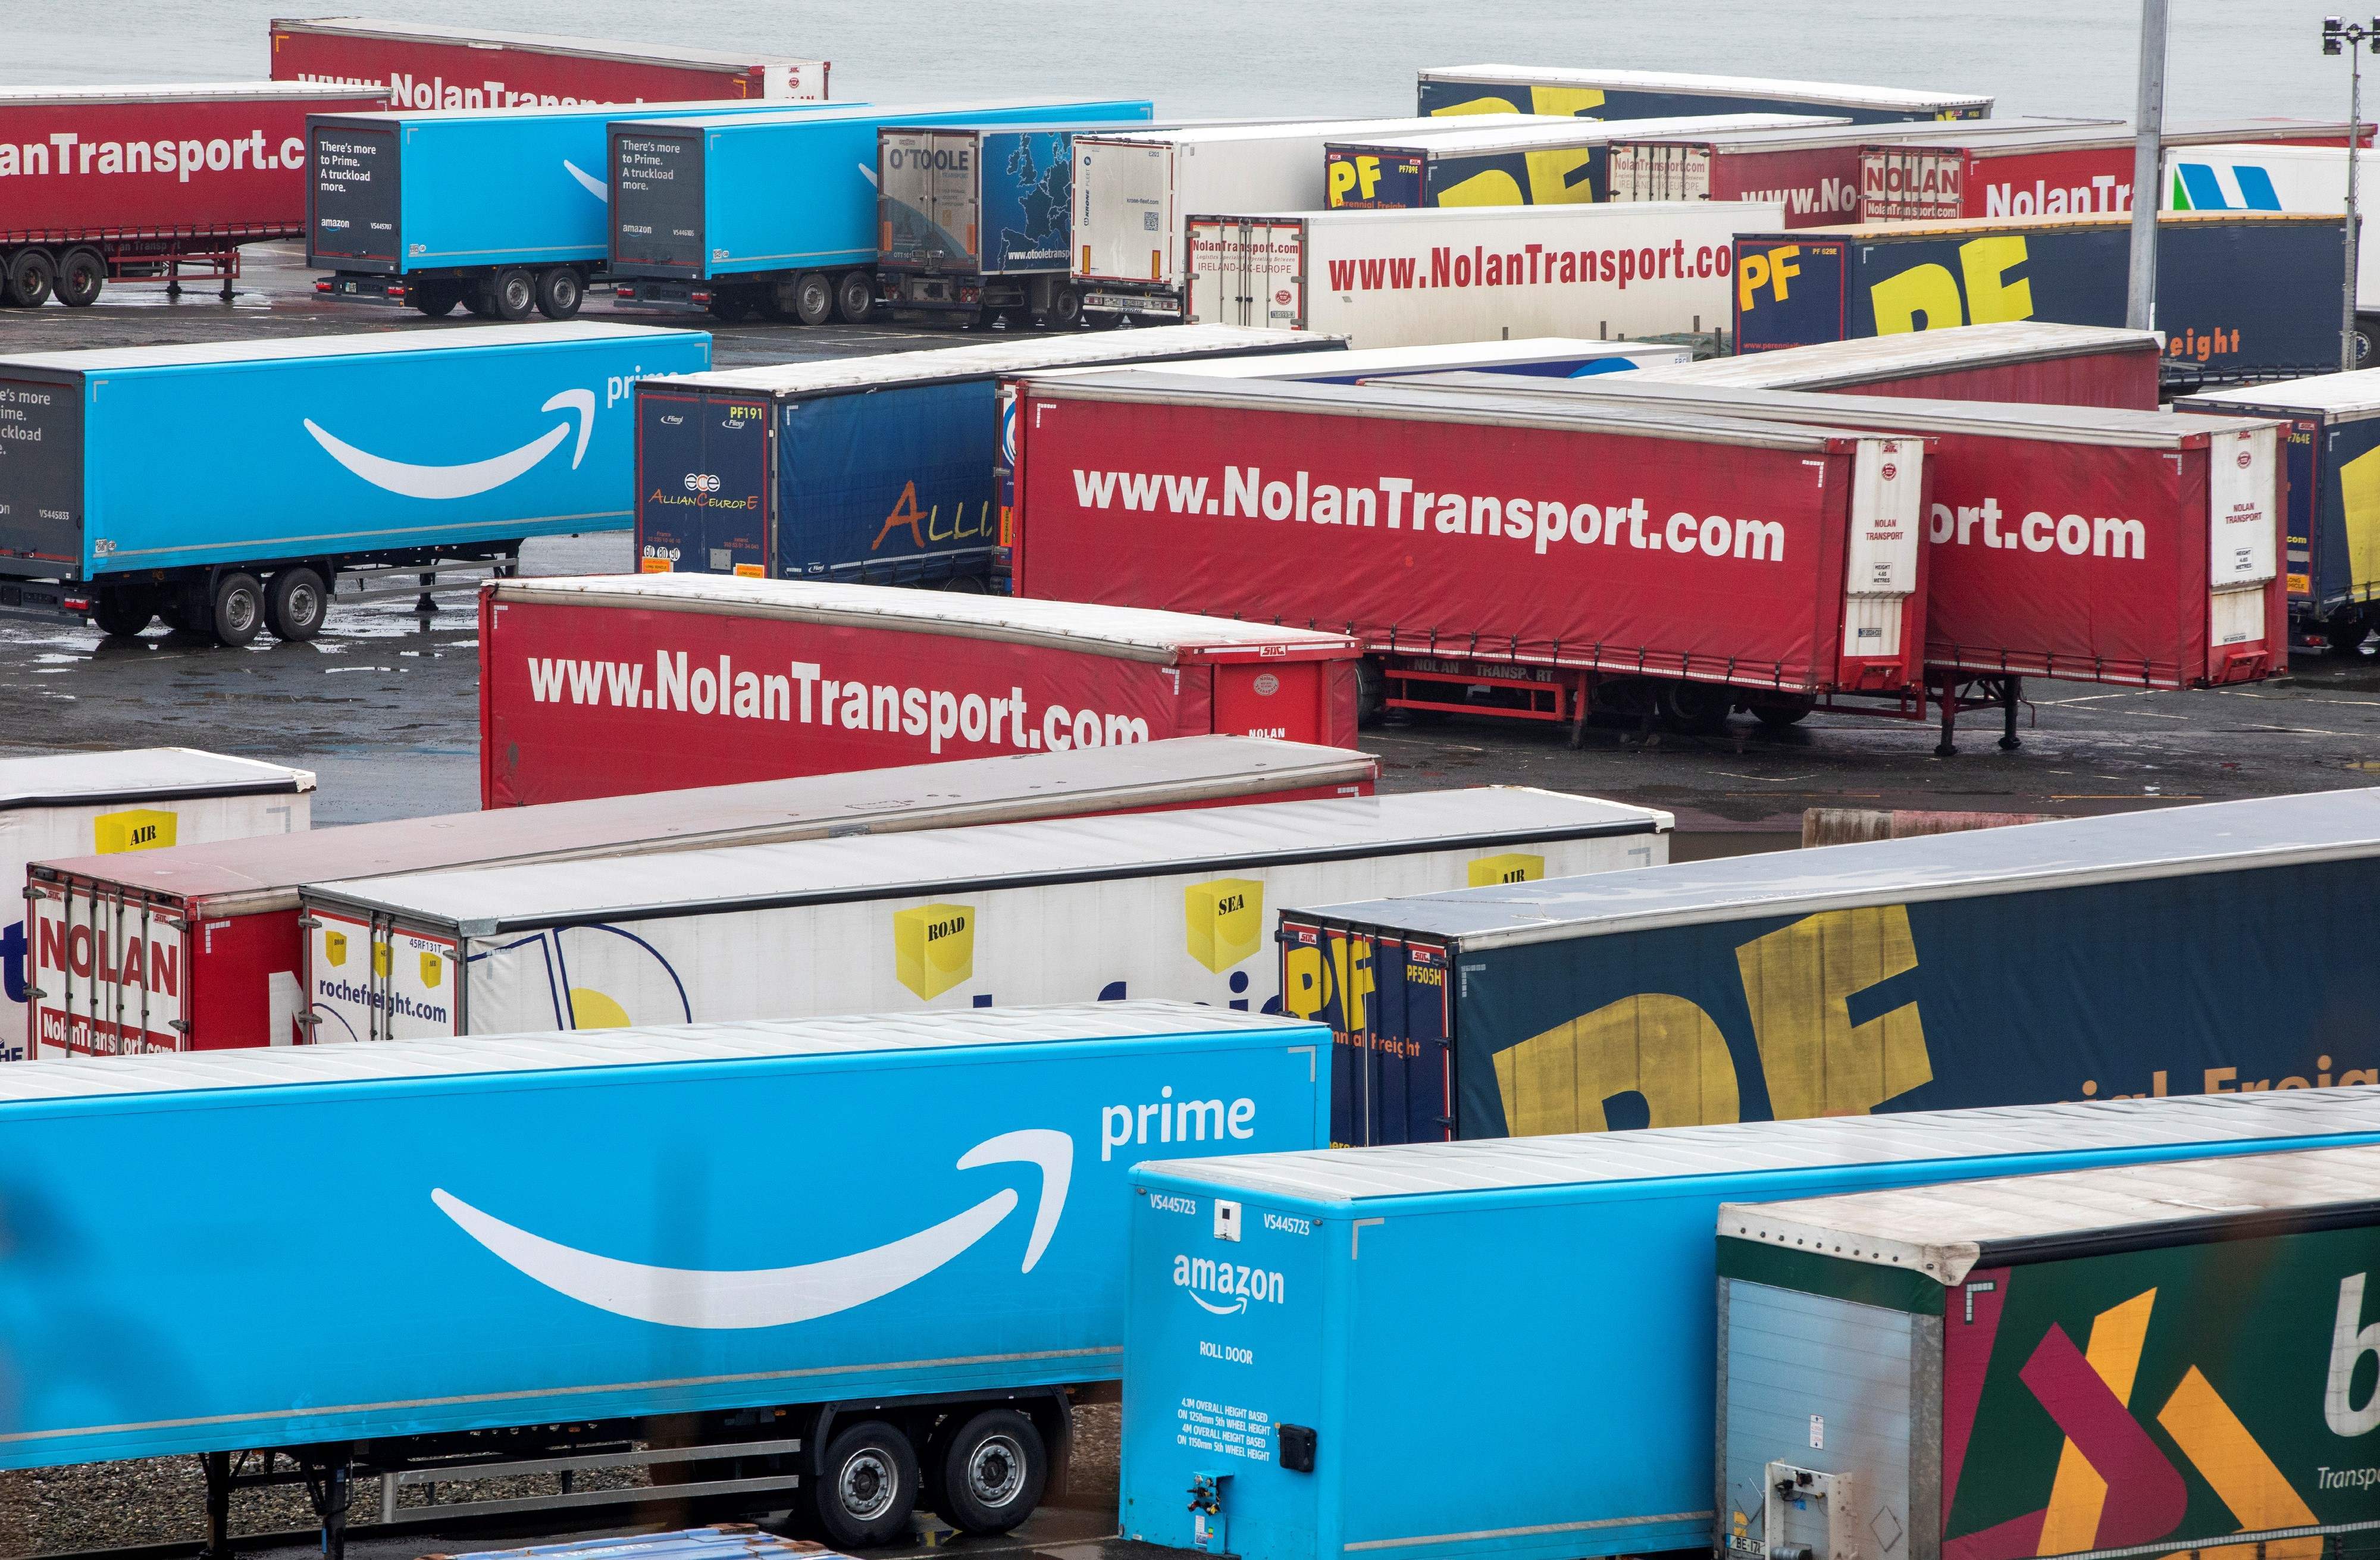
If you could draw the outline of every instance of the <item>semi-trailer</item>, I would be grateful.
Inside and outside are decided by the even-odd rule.
[[[1494,787],[1099,817],[1082,817],[674,853],[640,858],[632,875],[603,860],[461,869],[310,885],[304,889],[306,1023],[319,1043],[499,1034],[540,1028],[601,1029],[634,1024],[1155,997],[1269,1013],[1281,1010],[1271,936],[1282,905],[1325,901],[1350,891],[1390,894],[1663,863],[1671,816],[1658,811],[1535,790]]]
[[[2350,1022],[2374,928],[2362,889],[2380,853],[2380,791],[2359,789],[1692,864],[1645,873],[1302,910],[1283,915],[1284,1007],[1339,1032],[1338,1141],[1390,1143],[2135,1096],[2294,1090],[2317,1082],[2380,1083],[2380,1049]]]
[[[53,297],[76,308],[95,303],[108,281],[162,281],[176,295],[185,278],[219,280],[225,302],[232,297],[243,243],[291,239],[305,232],[308,117],[315,113],[374,111],[387,105],[384,88],[266,82],[133,87],[0,87],[0,175],[10,180],[0,213],[0,307],[39,307]]]
[[[285,833],[286,797],[229,804],[174,803],[128,791],[121,802],[78,804],[99,810],[90,831],[49,829],[0,861],[30,902],[30,923],[0,933],[11,1001],[30,1000],[35,1042],[10,1060],[153,1051],[188,1051],[304,1043],[298,889],[308,883],[491,865],[637,856],[675,851],[1052,817],[1371,794],[1378,767],[1371,755],[1256,738],[1201,736],[1140,744],[989,759],[631,795]],[[118,768],[128,786],[151,773],[148,755]],[[90,767],[82,757],[0,762],[0,771],[32,764]],[[298,795],[293,828],[305,828],[304,796]]]
[[[1358,645],[1340,633],[1148,611],[840,584],[674,574],[491,581],[480,597],[481,803],[488,807],[1014,754],[1113,747],[1210,732],[1349,746],[1355,744]]]
[[[1764,1555],[1796,1547],[1837,1560],[1865,1551],[1876,1530],[1905,1533],[1910,1560],[2070,1555],[2133,1545],[2303,1558],[2363,1544],[2380,1526],[2375,1481],[2339,1469],[2380,1420],[2371,1387],[2356,1390],[2363,1357],[2380,1351],[2380,1325],[2366,1325],[2365,1290],[2380,1250],[2380,1150],[2367,1144],[2009,1176],[1951,1184],[1721,1204],[1717,1221],[1716,1553]]]
[[[609,163],[613,187],[609,258],[620,301],[664,309],[706,310],[730,321],[762,312],[810,325],[865,320],[874,306],[879,240],[878,142],[884,127],[1095,125],[1148,121],[1153,108],[1148,100],[1009,100],[832,109],[787,115],[688,117],[615,125],[610,131]]]
[[[1858,123],[1983,118],[1992,114],[1991,96],[1869,86],[1699,74],[1499,64],[1425,68],[1417,74],[1417,112],[1425,115],[1463,115],[1507,112],[1572,115],[1612,120],[1698,114],[1773,113],[1840,115]]]
[[[1248,355],[1167,364],[1165,373],[1177,376],[1351,384],[1417,375],[1464,371],[1560,379],[1624,372],[1692,361],[1694,350],[1687,345],[1625,343],[1589,338],[1519,337],[1472,342],[1342,351],[1326,357]],[[1058,377],[1087,376],[1105,371],[1099,369],[1055,370]]]
[[[396,335],[382,333],[26,354],[0,361],[0,607],[92,620],[108,635],[138,635],[160,614],[175,628],[243,646],[263,629],[290,641],[317,634],[342,571],[474,559],[510,567],[525,537],[623,528],[633,524],[630,402],[638,377],[708,368],[709,334],[573,321]]]
[[[1130,1235],[1121,1496],[1123,1536],[1172,1548],[1275,1560],[1352,1554],[1552,1559],[1726,1548],[1715,1514],[1719,1206],[2120,1166],[2190,1173],[2179,1161],[2380,1143],[2380,1090],[2328,1089],[2212,1100],[2144,1100],[1471,1143],[1251,1155],[1135,1167]],[[2118,1324],[2101,1324],[2085,1360],[2071,1344],[2050,1397],[2084,1433],[2121,1432],[2121,1412],[2095,1366],[2119,1384]],[[2299,1411],[2319,1413],[2329,1317],[2314,1332],[2241,1336],[2230,1346],[2293,1355],[2292,1379],[2315,1384]],[[2125,1482],[2159,1454],[2136,1429],[2131,1452],[2074,1457],[2084,1490],[2107,1468],[2108,1515],[2146,1516]],[[1864,1523],[1855,1550],[1809,1552],[1831,1559],[1904,1553],[1915,1542],[1908,1523]],[[2039,1405],[2023,1409],[2028,1468],[2047,1481],[2062,1454]],[[1834,1413],[1814,1402],[1796,1440],[1843,1449]],[[1906,1384],[1877,1383],[1875,1400],[1925,1422]],[[1836,1340],[1828,1357],[1841,1371],[1859,1370],[1867,1336]],[[2226,1280],[2252,1293],[2254,1270],[2228,1265]],[[1975,1551],[2010,1560],[2034,1545]],[[2001,1296],[1975,1294],[1979,1317]]]
[[[2213,143],[2168,148],[2161,192],[2164,209],[2179,211],[2252,210],[2343,212],[2348,180],[2349,152],[2344,147]],[[2374,366],[2380,341],[2380,245],[2358,245],[2357,255],[2357,308],[2355,361],[2359,368]],[[2358,210],[2368,210],[2358,162]]]
[[[276,80],[386,85],[395,109],[437,110],[748,99],[819,101],[828,98],[830,62],[762,54],[354,17],[273,19],[271,25],[271,76]]]
[[[1645,369],[1645,382],[1694,383],[1732,390],[1768,389],[1928,398],[2156,410],[2164,342],[2155,332],[2031,320],[2010,320],[1850,339]]]
[[[1622,136],[1725,135],[1849,125],[1849,120],[1813,115],[1718,114],[1629,120],[1560,118],[1481,128],[1465,128],[1460,119],[1401,136],[1334,141],[1326,148],[1327,203],[1330,209],[1419,209],[1432,207],[1579,203],[1609,200],[1609,146]]]
[[[0,1427],[0,1466],[23,1469],[197,1453],[206,1471],[212,1542],[224,1553],[234,1490],[304,1486],[322,1521],[324,1560],[339,1560],[356,1481],[437,1482],[442,1505],[478,1481],[599,1469],[653,1471],[652,1487],[493,1500],[495,1511],[682,1500],[761,1512],[796,1506],[839,1550],[890,1542],[924,1505],[964,1532],[1004,1532],[1064,1481],[1075,1400],[1113,1397],[1123,1343],[1127,1167],[1148,1155],[1308,1149],[1325,1141],[1317,1026],[1217,1008],[1141,1002],[524,1036],[473,1042],[32,1063],[0,1070],[1,1189],[20,1220],[40,1210],[43,1237],[0,1266],[11,1396]],[[373,1238],[357,1242],[344,1219],[269,1219],[222,1183],[231,1168],[261,1186],[334,1188],[341,1207],[370,1211]],[[225,1348],[223,1307],[274,1318],[255,1338]]]
[[[1718,330],[1733,308],[1733,235],[1782,218],[1775,203],[1681,202],[1203,213],[1190,217],[1186,320],[1325,331],[1345,335],[1355,348],[1410,346],[1546,334],[1610,339]]]
[[[1368,715],[1388,707],[1492,713],[1569,724],[1576,741],[1592,709],[1708,729],[1742,706],[1771,725],[1799,721],[1825,696],[1872,694],[1897,705],[1922,679],[1925,456],[1924,440],[1632,408],[1597,410],[1402,388],[1222,381],[1146,372],[1025,381],[1020,396],[1016,587],[1021,595],[1254,617],[1345,631],[1366,650],[1360,696]]]
[[[483,318],[522,321],[536,311],[554,320],[575,316],[589,288],[605,284],[613,179],[607,170],[607,127],[619,121],[704,115],[783,115],[799,104],[759,101],[610,106],[537,106],[310,116],[306,131],[310,168],[305,201],[306,265],[330,273],[315,282],[318,294],[343,300],[408,305],[434,319],[462,307]]]
[[[189,749],[154,748],[0,759],[0,894],[24,879],[29,864],[60,855],[94,856],[117,864],[176,847],[252,836],[301,834],[309,828],[315,776],[310,771]],[[18,1060],[30,1054],[29,1004],[43,993],[26,918],[0,907],[0,1060]]]
[[[1735,337],[1738,353],[1972,323],[2034,320],[2114,326],[2124,322],[2131,222],[2127,215],[2099,215],[1878,224],[1738,236],[1735,250]],[[2166,337],[2166,377],[2189,389],[2227,381],[2294,377],[2335,367],[2338,355],[2338,298],[2347,274],[2343,217],[2311,213],[2186,212],[2159,216],[2157,328]]]
[[[1909,435],[1928,441],[1932,474],[1926,536],[1925,683],[1943,723],[1937,756],[1951,756],[1955,720],[1963,709],[1999,709],[2004,750],[2019,745],[2015,723],[2025,675],[2139,688],[2191,688],[2261,681],[2287,669],[2288,593],[2278,567],[2286,511],[2281,422],[2066,406],[2046,407],[1637,382],[1637,375],[1516,384],[1506,375],[1453,372],[1393,381],[1415,390],[1542,395],[1557,402],[1630,405]]]
[[[1114,333],[1028,337],[942,349],[847,357],[646,380],[637,387],[637,549],[641,571],[844,580],[984,590],[992,579],[1000,544],[999,381],[1003,376],[1066,366],[1164,362],[1218,357],[1340,355],[1338,336],[1197,324]]]

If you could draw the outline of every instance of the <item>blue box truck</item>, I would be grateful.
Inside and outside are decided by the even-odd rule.
[[[1065,1467],[1074,1396],[1113,1392],[1123,1347],[1128,1166],[1152,1153],[1280,1152],[1320,1143],[1326,1118],[1316,1025],[1197,1005],[1136,1002],[545,1035],[18,1064],[0,1070],[0,1199],[15,1233],[0,1262],[2,1468],[31,1468],[196,1452],[222,1492],[232,1454],[278,1448],[279,1482],[311,1484],[334,1555],[352,1479],[433,1467],[440,1485],[518,1472],[520,1463],[678,1467],[684,1481],[612,1498],[739,1495],[781,1509],[791,1487],[835,1548],[885,1542],[926,1503],[964,1531],[1002,1532],[1026,1517]],[[249,1186],[334,1187],[373,1235],[225,1192],[227,1171]]]
[[[2380,921],[2367,889],[2380,856],[2380,790],[2359,789],[2081,819],[1282,912],[1283,1006],[1335,1029],[1334,1142],[1384,1143],[2112,1098],[2380,1082],[2380,1041],[2361,1020]]]
[[[1438,1560],[1490,1556],[1544,1560],[1715,1547],[1717,1223],[1718,1206],[2105,1166],[2380,1143],[2380,1091],[2360,1088],[1754,1124],[1621,1134],[1145,1163],[1134,1167],[1121,1500],[1124,1538],[1254,1560],[1357,1555]],[[1873,1543],[1834,1554],[1905,1555],[1880,1528]]]
[[[616,297],[662,308],[700,310],[732,321],[762,313],[808,324],[863,320],[875,305],[878,240],[878,134],[884,126],[1146,124],[1153,112],[1148,100],[1050,101],[1018,99],[958,103],[821,108],[814,113],[650,119],[613,126],[609,163],[613,189],[610,270],[621,282]]]
[[[318,633],[341,573],[476,559],[507,568],[526,537],[624,528],[633,523],[632,388],[643,375],[701,371],[710,362],[708,333],[573,321],[449,330],[0,356],[0,608],[90,619],[109,635],[136,635],[161,615],[171,627],[237,646],[267,630],[283,639],[306,640]]]
[[[554,320],[574,316],[589,287],[601,284],[610,238],[606,126],[633,118],[802,113],[796,103],[757,100],[310,115],[308,120],[307,265],[331,273],[316,283],[317,292],[337,299],[408,304],[434,318],[460,308],[484,318],[523,321],[534,311]]]
[[[639,569],[986,589],[1003,542],[1002,463],[998,459],[999,385],[1004,376],[1056,368],[1342,355],[1342,337],[1226,325],[1163,326],[1129,333],[1016,338],[951,348],[728,370],[645,381],[637,392],[637,521]]]

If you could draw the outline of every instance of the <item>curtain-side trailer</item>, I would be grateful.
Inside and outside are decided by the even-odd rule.
[[[1645,382],[1695,383],[1735,390],[1769,389],[2157,410],[2163,342],[2155,332],[2031,320],[2014,320],[1855,338],[1646,369]]]
[[[1609,146],[1625,135],[1713,135],[1845,125],[1839,117],[1773,114],[1726,114],[1617,121],[1551,118],[1489,128],[1467,128],[1459,118],[1425,131],[1397,137],[1336,139],[1326,150],[1329,209],[1419,209],[1432,207],[1582,203],[1609,200]]]
[[[1616,119],[1704,113],[1786,113],[1838,115],[1861,122],[1983,118],[1991,114],[1991,96],[1858,85],[1703,74],[1504,64],[1426,67],[1417,75],[1417,112],[1426,115],[1468,115],[1508,111]]]
[[[828,97],[830,62],[775,54],[350,17],[274,19],[271,25],[271,76],[276,80],[385,84],[398,109],[431,110],[738,99],[811,101]]]

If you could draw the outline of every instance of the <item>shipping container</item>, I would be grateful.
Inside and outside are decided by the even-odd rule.
[[[1707,729],[1739,706],[1779,725],[1801,720],[1822,695],[1872,694],[1895,702],[1922,680],[1924,441],[1621,407],[1599,410],[1399,388],[1236,382],[1124,373],[1025,383],[1020,411],[1016,586],[1022,595],[1256,617],[1343,629],[1363,643],[1366,715],[1389,707],[1493,713],[1570,725],[1574,742],[1593,709]],[[1433,213],[1335,213],[1330,222],[1461,217]]]
[[[280,639],[310,640],[319,630],[341,570],[468,559],[515,561],[523,538],[632,526],[631,392],[638,377],[708,369],[708,333],[576,322],[41,353],[0,358],[0,607],[91,620],[109,635],[137,635],[162,613],[172,626],[241,646],[267,628]]]
[[[1457,115],[1508,112],[1572,115],[1611,120],[1694,114],[1770,113],[1835,115],[1858,122],[1985,118],[1991,114],[1992,97],[1868,86],[1685,73],[1490,64],[1427,68],[1418,72],[1417,112],[1426,115]]]
[[[1766,389],[2069,405],[2157,410],[2163,343],[2155,332],[2028,320],[2014,320],[1850,339],[1712,359],[1645,369],[1646,381],[1693,383],[1733,390]]]
[[[2380,370],[2363,370],[2185,396],[2172,403],[2176,412],[2285,418],[2288,501],[2284,580],[2293,620],[2337,649],[2353,651],[2380,621]]]
[[[1300,910],[1282,917],[1285,1006],[1340,1033],[1335,1138],[1386,1143],[2135,1096],[2296,1089],[2311,1082],[2380,1082],[2380,1046],[2351,1020],[2375,929],[2363,889],[2380,849],[2380,791],[2360,789],[1684,865],[1665,872]],[[1459,960],[1460,986],[1441,984]]]
[[[12,1316],[0,1466],[22,1469],[201,1453],[219,1548],[232,1484],[312,1484],[327,1560],[338,1557],[355,1480],[454,1482],[592,1467],[657,1473],[647,1499],[698,1499],[713,1511],[803,1506],[839,1549],[889,1542],[924,1505],[965,1533],[1005,1532],[1064,1481],[1075,1392],[1113,1392],[1123,1345],[1127,1167],[1146,1155],[1313,1148],[1323,1131],[1316,1026],[1186,1004],[1142,1002],[501,1037],[475,1042],[27,1064],[0,1070],[0,1197],[43,1233],[0,1265],[0,1301]],[[263,1214],[264,1203],[309,1187],[371,1222]],[[226,1348],[227,1316],[272,1319]]]
[[[219,840],[301,833],[309,828],[315,776],[310,771],[190,749],[154,748],[0,759],[0,891],[21,904],[16,889],[31,863],[62,856],[99,856],[117,865],[123,858]],[[16,1060],[28,1056],[30,1006],[45,995],[27,916],[0,901],[0,1059]]]
[[[1509,336],[1551,334],[1614,339],[1719,330],[1732,309],[1733,234],[1779,220],[1781,209],[1772,203],[1678,202],[1365,211],[1203,213],[1190,218],[1189,320],[1327,332],[1343,334],[1358,349],[1445,344]]]
[[[1773,200],[1784,205],[1788,228],[1834,224],[1859,220],[1862,153],[1867,147],[1937,137],[1943,132],[1937,122],[1912,121],[1900,124],[1741,132],[1720,137],[1615,138],[1610,144],[1608,186],[1614,200],[1663,200],[1712,199]],[[1962,138],[2029,135],[2048,128],[2119,121],[2013,116],[1962,122],[1957,128]]]
[[[1548,792],[1494,787],[1113,816],[1075,818],[675,853],[640,859],[632,879],[603,859],[400,875],[303,889],[309,1022],[317,1042],[386,1040],[869,1011],[1153,997],[1270,1013],[1281,1010],[1271,937],[1281,907],[1358,891],[1383,895],[1663,863],[1670,814]]]
[[[2366,1144],[2011,1176],[1953,1185],[1721,1204],[1717,1224],[1717,1552],[1766,1555],[1797,1545],[1815,1560],[1852,1560],[1886,1532],[1906,1535],[1909,1560],[2066,1555],[2134,1545],[2301,1559],[2366,1546],[2380,1519],[2374,1482],[2334,1468],[2380,1421],[2373,1389],[2352,1390],[2364,1355],[2380,1353],[2380,1324],[2365,1326],[2364,1288],[2380,1252],[2380,1150]]]
[[[1072,280],[1082,289],[1087,316],[1101,321],[1182,318],[1188,284],[1184,248],[1187,221],[1198,213],[1319,210],[1327,200],[1325,149],[1331,140],[1400,134],[1434,127],[1425,119],[1395,118],[1192,127],[1119,136],[1079,134],[1074,139]],[[1515,116],[1475,121],[1484,127],[1527,122]]]
[[[2280,422],[2121,410],[2015,405],[1639,382],[1640,375],[1515,385],[1509,376],[1454,372],[1392,381],[1420,392],[1543,395],[1555,404],[1621,405],[1899,433],[1927,440],[1932,471],[1926,537],[1925,677],[1944,728],[1937,756],[1950,756],[1956,716],[1964,709],[1995,709],[2003,716],[2002,748],[2012,750],[2025,675],[2143,688],[2199,687],[2263,680],[2286,670],[2288,596],[2277,566],[2286,504]]]
[[[879,238],[878,138],[884,126],[1097,125],[1150,118],[1148,100],[1011,100],[833,109],[779,116],[693,117],[613,126],[609,153],[613,189],[610,268],[622,281],[617,298],[650,308],[710,311],[728,320],[764,312],[807,324],[863,321],[874,306]]]
[[[1419,209],[1441,206],[1498,206],[1580,203],[1609,200],[1609,146],[1623,136],[1714,135],[1848,126],[1846,119],[1814,115],[1769,114],[1719,114],[1649,119],[1556,119],[1483,129],[1463,127],[1461,119],[1406,135],[1334,141],[1326,148],[1327,204],[1330,209]]]
[[[1066,365],[1162,362],[1206,357],[1304,355],[1344,346],[1337,336],[1207,325],[1164,326],[1118,334],[1026,337],[950,348],[836,358],[644,381],[637,389],[637,538],[640,570],[985,588],[1000,545],[999,381],[1002,376]]]
[[[1706,1128],[1533,1141],[1242,1156],[1135,1167],[1126,1296],[1121,1530],[1129,1540],[1264,1560],[1361,1553],[1552,1559],[1710,1549],[1714,1538],[1717,1224],[1719,1205],[2250,1153],[2380,1143],[2380,1090],[2341,1088],[2204,1101],[2158,1100]],[[1857,1553],[1900,1556],[1910,1534],[1878,1522]],[[2327,1330],[2287,1347],[2320,1349]]]
[[[2125,320],[2131,224],[2127,216],[2105,215],[1873,224],[1738,236],[1735,253],[1735,330],[1738,353],[1965,324],[2030,320],[2115,326]],[[2183,387],[2318,372],[2338,361],[2338,301],[2346,274],[2344,219],[2324,214],[2194,212],[2164,214],[2158,219],[2156,328],[2166,336],[2166,376]]]
[[[2165,157],[2162,196],[2165,209],[2180,211],[2268,210],[2344,212],[2349,154],[2344,147],[2205,144],[2168,149]],[[2357,253],[2357,337],[2354,358],[2359,369],[2375,365],[2374,347],[2380,345],[2380,244],[2359,244]],[[2370,200],[2380,197],[2380,184],[2368,195],[2362,189],[2359,161],[2358,210],[2372,210]]]
[[[164,281],[176,296],[184,279],[218,281],[225,302],[232,299],[241,244],[294,238],[305,231],[309,115],[374,111],[387,104],[384,89],[252,82],[162,86],[0,87],[0,175],[10,179],[6,205],[0,207],[0,307],[39,307],[53,297],[76,308],[94,303],[109,280]]]
[[[934,766],[764,781],[372,823],[270,838],[237,838],[207,813],[176,829],[185,807],[103,811],[97,833],[48,838],[0,861],[31,902],[32,937],[20,925],[0,934],[12,1001],[36,987],[42,1058],[140,1051],[186,1051],[304,1043],[298,889],[307,883],[479,865],[587,859],[974,824],[1372,793],[1378,764],[1367,754],[1255,738],[1203,735],[1118,747],[965,760]],[[269,824],[285,799],[245,804]]]
[[[820,102],[828,97],[830,62],[780,55],[350,17],[275,19],[271,23],[273,79],[386,85],[397,109],[435,110],[752,99]]]
[[[481,803],[490,807],[1035,752],[1117,746],[1208,732],[1354,746],[1358,646],[1337,632],[1051,601],[712,575],[649,574],[574,579],[504,579],[486,586],[480,599]]]

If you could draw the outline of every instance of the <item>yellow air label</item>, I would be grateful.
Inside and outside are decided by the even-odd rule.
[[[1191,957],[1218,974],[1255,955],[1263,944],[1263,883],[1252,879],[1222,878],[1189,886],[1185,890],[1186,949]]]
[[[102,855],[172,847],[176,842],[176,815],[169,811],[152,809],[136,809],[97,816],[93,820],[94,852]]]
[[[896,975],[901,984],[922,999],[930,999],[972,976],[975,912],[973,907],[938,902],[895,913],[892,918],[896,955]]]
[[[1468,865],[1468,887],[1475,887],[1540,880],[1546,876],[1544,856],[1524,853],[1508,853],[1481,858]]]
[[[344,965],[347,954],[348,941],[346,935],[341,932],[326,930],[324,934],[324,953],[329,963],[335,967]]]

